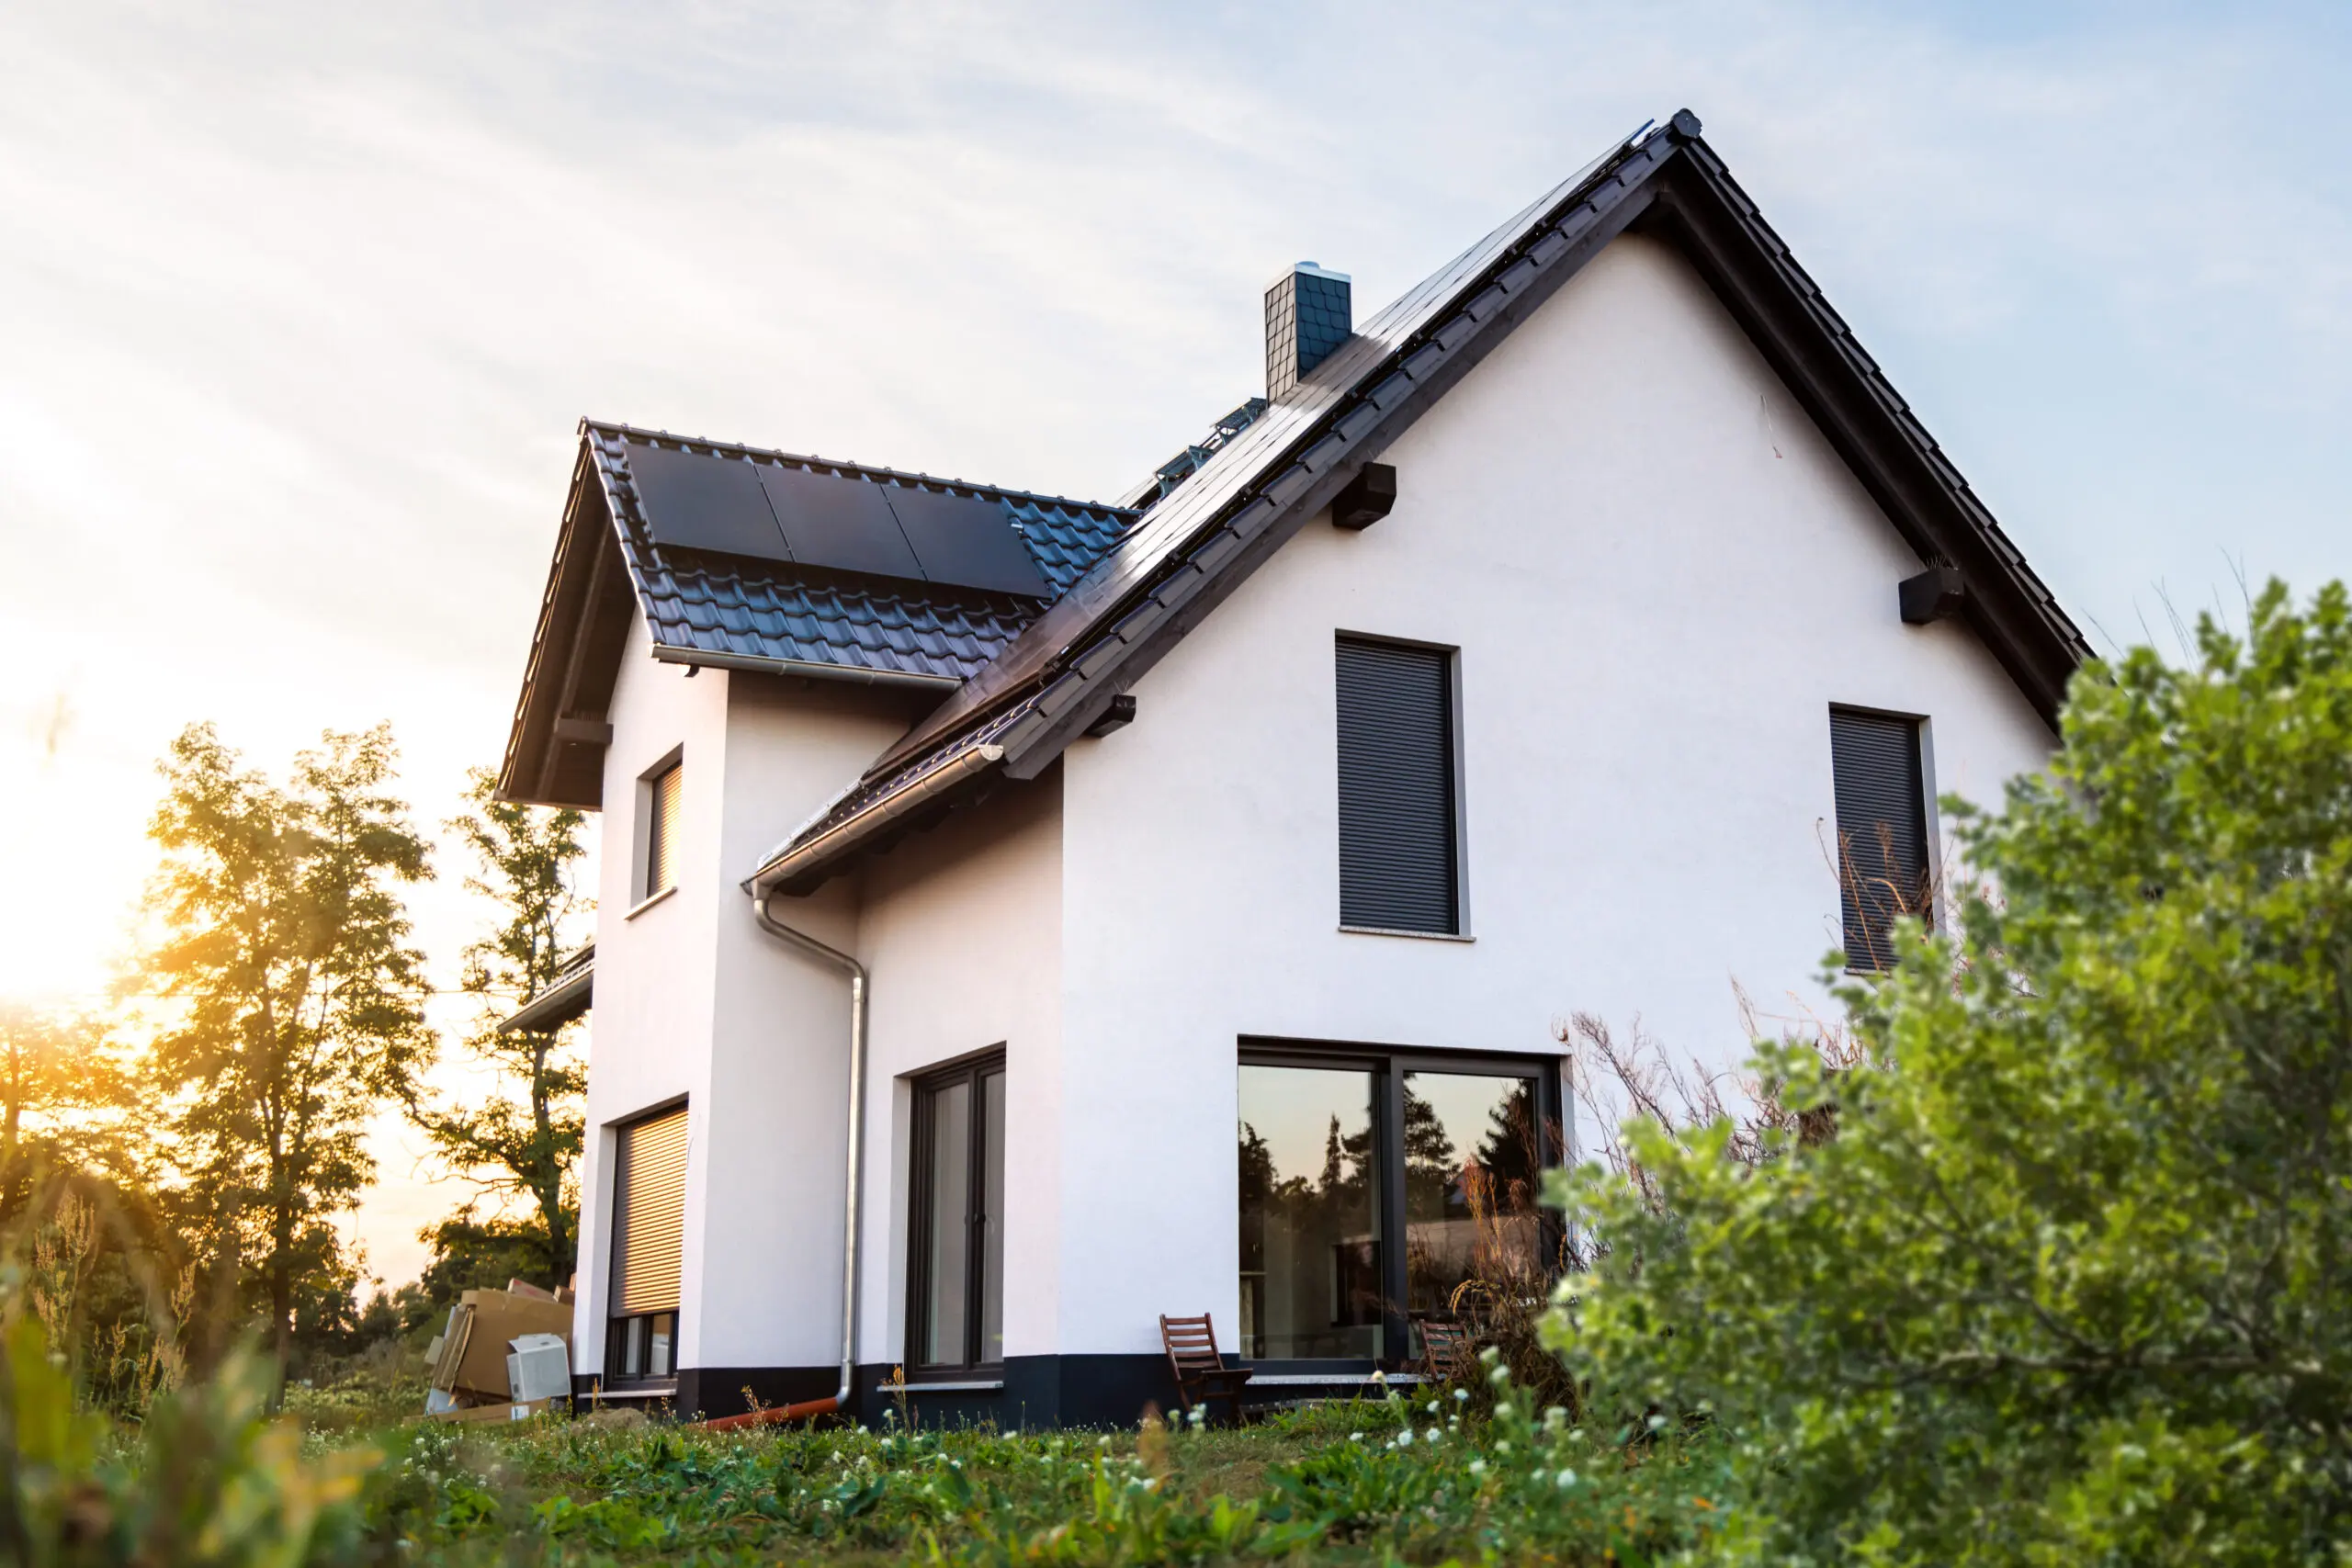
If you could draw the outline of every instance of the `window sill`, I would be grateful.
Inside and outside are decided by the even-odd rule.
[[[675,1379],[616,1381],[605,1380],[594,1393],[575,1393],[575,1399],[592,1404],[597,1401],[668,1399],[676,1397],[677,1388]]]
[[[1254,1373],[1248,1384],[1250,1388],[1374,1385],[1376,1379],[1386,1385],[1417,1385],[1426,1381],[1424,1374],[1391,1371],[1382,1374],[1368,1371],[1360,1372],[1300,1373],[1295,1372]]]
[[[645,898],[628,909],[623,916],[624,920],[632,920],[649,909],[673,897],[678,890],[676,884],[671,886]]]
[[[1472,944],[1476,940],[1475,936],[1467,933],[1451,933],[1396,929],[1365,927],[1342,924],[1336,929],[1342,934],[1359,934],[1407,938]]]
[[[955,1393],[1002,1393],[1004,1382],[1001,1379],[987,1379],[944,1381],[909,1381],[902,1385],[886,1382],[880,1385],[880,1392],[887,1396],[895,1396],[903,1391],[908,1395]]]

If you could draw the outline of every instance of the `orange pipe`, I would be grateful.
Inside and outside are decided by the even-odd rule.
[[[701,1429],[715,1431],[742,1429],[760,1426],[782,1424],[832,1414],[840,1409],[842,1402],[837,1395],[820,1399],[766,1408],[704,1421],[696,1425]]]

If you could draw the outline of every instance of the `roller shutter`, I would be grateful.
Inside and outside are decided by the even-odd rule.
[[[1844,944],[1850,970],[1881,971],[1893,966],[1892,927],[1903,914],[1928,917],[1929,886],[1919,727],[1917,720],[1833,708],[1831,716]]]
[[[1339,796],[1341,923],[1348,926],[1452,934],[1459,931],[1452,660],[1450,652],[1341,637],[1337,644]]]
[[[687,1156],[687,1111],[683,1108],[623,1127],[618,1134],[614,1190],[613,1281],[611,1316],[626,1316],[675,1310],[679,1301],[684,1200]]]
[[[650,817],[647,839],[646,884],[642,896],[649,898],[675,886],[683,793],[681,764],[673,764],[652,779],[650,789]]]

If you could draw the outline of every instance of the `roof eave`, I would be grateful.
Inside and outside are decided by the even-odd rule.
[[[1005,748],[992,743],[971,748],[939,767],[909,781],[903,787],[878,798],[805,842],[791,845],[764,863],[742,886],[756,901],[778,890],[796,896],[809,892],[841,869],[847,861],[865,851],[877,836],[929,807],[948,805],[950,797],[1003,762]]]
[[[550,1032],[588,1011],[593,1004],[594,964],[584,964],[530,998],[494,1026],[498,1033],[525,1032],[537,1033]]]

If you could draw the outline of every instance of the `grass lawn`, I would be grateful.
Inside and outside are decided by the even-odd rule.
[[[1490,1416],[1473,1416],[1467,1398],[1363,1401],[1281,1415],[1240,1431],[1150,1427],[1116,1433],[998,1434],[992,1431],[788,1430],[718,1435],[672,1426],[546,1418],[513,1428],[411,1424],[373,1436],[386,1461],[369,1508],[371,1533],[413,1562],[740,1562],[1137,1563],[1277,1559],[1306,1562],[1640,1562],[1694,1541],[1721,1517],[1713,1499],[1722,1468],[1713,1441],[1579,1430],[1559,1414],[1519,1410],[1507,1393]],[[312,1445],[347,1444],[360,1434],[313,1429]],[[311,1414],[332,1427],[332,1401],[312,1400]]]

